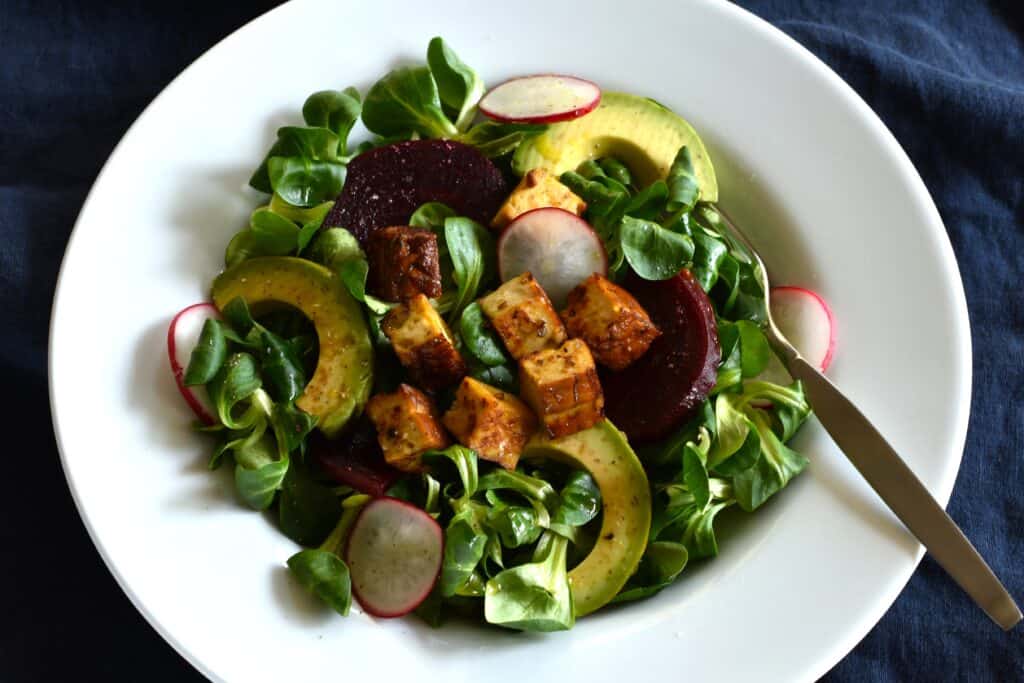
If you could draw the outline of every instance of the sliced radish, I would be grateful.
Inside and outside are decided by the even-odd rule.
[[[833,357],[835,345],[835,330],[833,314],[824,299],[811,290],[794,286],[772,287],[770,300],[773,319],[780,330],[808,362],[825,372],[829,366]],[[767,368],[755,379],[785,386],[792,383],[793,379],[776,355],[771,354]],[[750,403],[755,407],[769,409],[773,406],[770,401],[755,399]]]
[[[192,352],[197,345],[203,326],[208,318],[221,319],[221,315],[214,305],[204,302],[189,306],[178,313],[172,320],[168,330],[167,341],[170,364],[178,388],[185,400],[202,422],[208,425],[214,424],[216,411],[203,386],[185,386],[184,381],[184,373],[188,366]]]
[[[423,510],[407,502],[393,498],[377,498],[368,503],[360,513],[353,525],[346,545],[345,558],[350,570],[353,594],[368,613],[380,617],[397,617],[408,613],[417,607],[428,596],[436,582],[442,565],[443,549],[443,530],[432,517]]]
[[[514,78],[497,86],[484,95],[477,106],[484,115],[501,122],[536,123],[551,123],[573,119],[588,113],[597,107],[601,98],[601,90],[595,83],[572,76],[545,74]]]
[[[827,370],[832,360],[835,346],[835,331],[832,311],[822,297],[810,290],[794,286],[781,286],[772,288],[770,297],[772,316],[779,329],[809,363],[817,367],[823,372]]]
[[[557,308],[564,305],[570,291],[593,273],[607,275],[607,256],[601,239],[586,221],[573,213],[560,208],[544,207],[521,214],[506,227],[499,238],[497,249],[501,280],[506,281],[527,271],[533,274]]]

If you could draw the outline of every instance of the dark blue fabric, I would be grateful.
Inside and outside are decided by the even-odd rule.
[[[46,343],[50,305],[59,262],[77,212],[100,167],[129,124],[170,79],[208,47],[274,2],[132,2],[86,3],[69,0],[7,0],[0,4],[0,372],[4,394],[4,490],[0,501],[0,680],[196,680],[200,678],[143,622],[106,571],[84,531],[69,496],[52,438],[46,389]],[[887,123],[919,169],[945,220],[964,277],[973,330],[975,388],[968,444],[949,510],[1015,594],[1024,598],[1024,466],[1024,298],[1019,290],[1024,279],[1024,17],[1019,0],[966,3],[950,0],[930,2],[753,0],[742,3],[807,46],[846,79]],[[826,677],[832,681],[1024,681],[1024,642],[1020,628],[1004,636],[927,557],[891,610],[863,642]]]

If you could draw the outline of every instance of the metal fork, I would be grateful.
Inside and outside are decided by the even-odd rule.
[[[802,381],[809,401],[820,423],[872,488],[942,567],[999,626],[1007,631],[1021,621],[1022,613],[1009,593],[971,543],[898,454],[874,426],[844,394],[818,370],[807,362],[779,330],[772,318],[770,308],[770,286],[767,269],[757,250],[748,238],[720,208],[705,207],[701,213],[710,226],[747,253],[758,274],[768,310],[764,332],[793,378]]]

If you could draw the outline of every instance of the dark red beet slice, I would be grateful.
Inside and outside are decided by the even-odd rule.
[[[330,440],[317,431],[312,432],[308,443],[310,455],[325,474],[339,483],[350,486],[360,492],[376,497],[382,496],[404,474],[386,463],[379,445],[374,427],[368,419],[361,418],[336,439]]]
[[[605,408],[607,417],[634,442],[651,442],[665,437],[682,424],[705,399],[715,383],[721,355],[714,312],[709,299],[690,273],[684,270],[674,278],[662,281],[647,281],[633,274],[622,284],[645,309],[662,333],[639,360],[621,371],[612,371],[602,367],[601,379],[606,401]]]
[[[493,163],[474,148],[454,141],[431,139],[396,143],[371,150],[359,155],[349,164],[343,189],[323,225],[348,228],[364,246],[371,232],[378,228],[396,225],[406,225],[412,213],[425,202],[436,201],[448,205],[460,215],[467,216],[485,225],[489,223],[508,194],[508,186],[501,172]]]

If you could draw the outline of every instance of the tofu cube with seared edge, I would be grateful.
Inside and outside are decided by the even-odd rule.
[[[643,355],[661,333],[653,323],[647,313],[630,293],[599,274],[593,274],[569,293],[566,309],[561,313],[569,336],[585,341],[597,362],[614,370],[624,369]]]
[[[537,428],[537,420],[527,405],[514,395],[479,381],[471,377],[466,377],[457,390],[455,402],[443,417],[443,424],[454,435],[458,442],[476,451],[479,457],[496,463],[509,470],[514,470],[525,445]]]
[[[521,396],[537,415],[551,438],[567,436],[591,427],[604,418],[604,398],[593,357],[586,343],[578,339],[570,339],[556,349],[546,349],[529,355],[521,360],[519,372]]]
[[[492,221],[491,226],[496,229],[502,229],[518,216],[536,208],[555,207],[580,215],[585,211],[587,205],[584,201],[545,169],[537,168],[526,173],[519,184],[502,205]]]
[[[381,321],[381,330],[388,337],[401,363],[409,372],[414,382],[422,388],[433,391],[456,384],[466,373],[466,363],[456,347],[451,331],[425,295],[420,294],[391,309]]]
[[[398,469],[408,472],[422,471],[422,454],[429,450],[446,448],[449,444],[449,439],[442,426],[436,408],[428,396],[416,388],[402,383],[395,392],[379,394],[372,397],[365,408],[377,431],[378,440],[387,463]]]
[[[547,295],[531,274],[527,272],[506,282],[493,292],[479,300],[479,304],[511,355],[518,360],[531,353],[547,348],[558,347],[567,337],[566,330]]]
[[[392,226],[378,229],[371,234],[367,243],[367,256],[369,265],[368,288],[371,293],[385,301],[394,302],[402,301],[422,293],[429,298],[436,298],[442,295],[442,284],[437,237],[432,231],[406,226]]]

